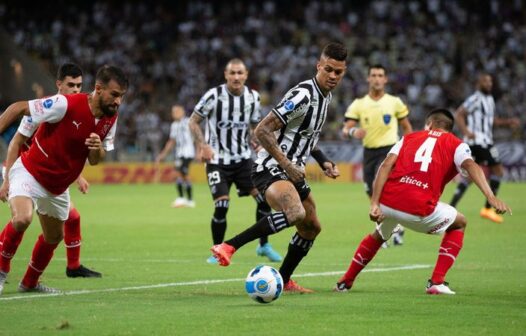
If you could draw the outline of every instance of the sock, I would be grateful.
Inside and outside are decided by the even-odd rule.
[[[55,249],[58,245],[58,243],[52,244],[47,243],[44,238],[42,233],[38,238],[32,253],[32,256],[26,272],[22,280],[21,284],[27,288],[34,288],[38,284],[38,280],[40,276],[43,272],[49,263],[53,255]]]
[[[308,240],[303,238],[296,232],[292,238],[289,244],[287,253],[281,266],[279,271],[282,276],[284,285],[289,281],[291,276],[295,269],[301,261],[308,253],[313,246],[314,240]]]
[[[455,207],[463,196],[466,190],[469,185],[469,182],[462,180],[458,185],[456,189],[452,199],[450,203],[451,206]]]
[[[255,198],[257,204],[256,213],[256,222],[265,217],[271,214],[272,210],[261,194],[258,194]],[[259,242],[260,246],[262,246],[268,243],[268,236],[262,236],[264,237],[260,237]]]
[[[453,230],[445,233],[441,245],[439,249],[439,253],[435,268],[432,275],[431,281],[436,284],[440,284],[444,282],[445,276],[448,271],[451,267],[455,261],[463,245],[464,232],[459,230]]]
[[[355,253],[350,265],[343,278],[347,281],[353,282],[364,267],[372,260],[383,243],[382,241],[377,241],[373,236],[369,234],[362,240]]]
[[[67,259],[67,268],[71,269],[75,269],[79,268],[81,264],[80,261],[81,236],[80,221],[80,215],[75,208],[71,208],[70,210],[68,219],[64,222],[64,242],[66,247]]]
[[[261,237],[270,235],[278,232],[288,227],[289,223],[284,213],[282,212],[276,212],[260,219],[258,222],[233,238],[225,242],[238,249],[247,243]]]
[[[501,177],[500,177],[496,175],[491,175],[490,178],[489,184],[491,189],[495,196],[497,194],[501,181]],[[487,208],[488,209],[492,207],[486,199],[485,208]]]
[[[1,254],[3,243],[3,239],[4,241],[6,230],[7,232],[7,224],[2,231],[0,233],[0,252]]]
[[[185,186],[186,186],[187,199],[191,201],[193,196],[192,193],[192,186],[191,182],[186,182]]]
[[[183,192],[183,183],[182,179],[178,178],[177,177],[176,183],[177,191],[180,198],[182,198],[184,197]]]
[[[214,245],[219,244],[223,242],[227,226],[226,215],[228,211],[229,203],[228,198],[223,200],[219,200],[215,202],[215,209],[211,223],[212,236]]]
[[[10,266],[11,260],[16,253],[17,249],[20,244],[24,234],[24,232],[19,232],[15,230],[10,220],[3,231],[4,237],[3,241],[2,250],[0,254],[0,271],[7,273],[10,271]]]

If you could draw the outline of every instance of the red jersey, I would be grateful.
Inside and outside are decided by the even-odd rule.
[[[88,157],[89,150],[84,143],[91,133],[97,133],[103,141],[111,129],[113,132],[117,116],[109,117],[104,116],[100,119],[95,119],[89,106],[87,94],[64,95],[58,95],[47,98],[34,100],[29,102],[32,121],[40,125],[33,138],[30,148],[21,155],[22,162],[25,167],[40,184],[50,192],[56,195],[63,193],[77,178],[80,174]]]
[[[447,183],[460,171],[460,166],[465,159],[471,158],[471,152],[468,146],[451,133],[434,130],[416,132],[407,135],[394,146],[390,152],[399,155],[384,187],[380,199],[380,203],[400,211],[419,216],[428,216],[433,212]]]

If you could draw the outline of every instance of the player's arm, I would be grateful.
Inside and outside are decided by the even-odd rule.
[[[89,182],[81,175],[78,176],[76,183],[77,181],[78,188],[81,193],[85,194],[88,192],[89,188]]]
[[[507,127],[511,129],[515,129],[519,127],[520,127],[520,119],[515,117],[509,118],[494,117],[494,126],[499,127]]]
[[[28,139],[28,138],[17,131],[15,135],[9,144],[6,157],[5,164],[5,174],[4,179],[0,188],[0,198],[3,202],[7,201],[8,194],[9,188],[9,172],[12,166],[19,156],[20,150],[25,143]]]
[[[458,126],[459,129],[464,136],[470,139],[474,139],[475,137],[473,133],[468,129],[466,122],[468,111],[464,106],[461,106],[456,110],[455,115],[455,121]]]
[[[379,200],[384,186],[397,160],[398,155],[393,153],[389,153],[382,163],[379,168],[376,176],[373,183],[373,191],[371,199],[370,212],[369,216],[372,221],[379,223],[383,221],[384,217],[379,205],[380,205]]]
[[[205,142],[203,134],[200,125],[204,118],[198,114],[194,111],[191,116],[189,122],[190,131],[191,131],[194,142],[199,151],[201,159],[205,161],[209,161],[213,158],[214,154],[213,150],[210,145]]]
[[[14,122],[24,115],[30,115],[29,105],[28,101],[20,101],[10,105],[0,116],[0,133],[2,133]]]
[[[362,128],[357,127],[358,122],[357,120],[351,119],[347,119],[344,124],[344,126],[342,130],[343,136],[346,138],[351,138],[362,139],[366,136],[366,131]]]
[[[255,135],[255,130],[258,124],[259,123],[251,123],[250,126],[249,136],[250,138],[250,144],[253,149],[256,153],[260,151],[262,147],[257,138]]]
[[[96,165],[104,159],[106,152],[102,146],[102,142],[99,135],[95,133],[91,133],[89,137],[85,141],[85,145],[89,148],[88,158],[88,162],[92,165]]]
[[[502,214],[508,212],[512,213],[511,208],[505,203],[501,200],[496,197],[492,191],[487,181],[484,173],[477,163],[472,159],[466,159],[461,163],[461,168],[465,170],[468,174],[471,179],[477,186],[482,192],[487,199],[490,204],[494,207],[497,213]]]
[[[406,135],[412,132],[413,130],[410,122],[408,118],[406,117],[403,118],[398,120],[401,128],[402,128],[402,134],[405,135]]]
[[[274,132],[281,129],[284,125],[281,119],[271,112],[259,123],[255,130],[255,135],[261,145],[278,163],[280,167],[286,171],[292,182],[300,182],[305,177],[304,171],[292,163],[279,148]]]
[[[164,147],[156,159],[156,163],[160,163],[174,147],[176,143],[174,139],[169,139],[166,143]]]
[[[311,152],[312,157],[316,160],[322,170],[324,171],[325,175],[329,177],[334,179],[341,175],[338,168],[335,163],[328,158],[319,147],[315,146]]]

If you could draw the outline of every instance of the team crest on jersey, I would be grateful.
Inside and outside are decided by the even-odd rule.
[[[391,119],[392,116],[388,114],[384,114],[383,117],[384,124],[387,125],[390,123]]]
[[[288,100],[286,101],[285,101],[283,105],[286,111],[292,111],[294,109],[295,105],[293,101],[289,100]]]
[[[44,108],[48,109],[52,107],[53,104],[53,100],[51,99],[46,99],[43,103]]]

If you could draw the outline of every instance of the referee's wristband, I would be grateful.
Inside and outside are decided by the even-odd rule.
[[[330,164],[334,167],[335,166],[334,162],[333,162],[329,159],[326,156],[320,149],[318,149],[311,151],[311,153],[312,156],[317,162],[323,171],[324,169],[325,171],[324,163],[327,162],[332,163]]]
[[[353,135],[358,128],[357,127],[353,127],[351,128],[350,128],[348,132],[348,135],[351,139],[353,136]]]

